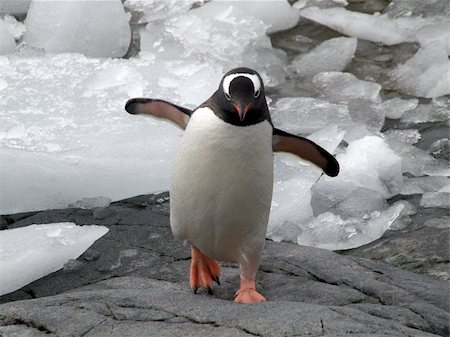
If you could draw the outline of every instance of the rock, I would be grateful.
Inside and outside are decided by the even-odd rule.
[[[11,227],[24,226],[39,220],[56,219],[84,224],[91,223],[106,224],[111,230],[78,259],[61,270],[36,281],[16,292],[0,298],[0,336],[133,336],[148,335],[149,331],[158,331],[158,336],[196,336],[203,335],[226,336],[288,336],[299,335],[346,336],[406,336],[429,337],[449,334],[447,320],[450,305],[443,294],[449,289],[447,283],[363,258],[292,244],[267,241],[261,266],[258,275],[258,286],[269,302],[250,307],[233,303],[233,295],[239,284],[238,268],[233,264],[222,264],[221,286],[214,287],[212,296],[202,293],[194,295],[189,288],[188,277],[190,258],[189,249],[173,239],[168,222],[168,199],[156,196],[140,196],[112,204],[103,209],[100,218],[97,210],[72,209],[40,212],[6,217]]]

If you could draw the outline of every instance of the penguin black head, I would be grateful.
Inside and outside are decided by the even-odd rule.
[[[241,67],[233,69],[226,73],[222,79],[218,89],[212,97],[213,109],[218,116],[225,121],[234,125],[243,126],[255,124],[265,120],[270,120],[270,116],[266,101],[263,82],[259,74],[250,68]]]

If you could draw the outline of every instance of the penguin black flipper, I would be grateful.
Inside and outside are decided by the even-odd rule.
[[[131,114],[144,114],[153,116],[159,118],[166,119],[174,123],[181,128],[185,129],[191,115],[192,115],[193,111],[183,107],[178,106],[172,103],[162,100],[158,99],[142,98],[134,98],[129,100],[128,100],[125,106],[125,110]]]
[[[339,163],[331,154],[321,147],[313,142],[305,138],[293,135],[284,131],[274,128],[273,131],[273,151],[278,152],[287,152],[295,154],[301,158],[311,162],[322,169],[328,176],[334,177],[338,175],[339,171]]]

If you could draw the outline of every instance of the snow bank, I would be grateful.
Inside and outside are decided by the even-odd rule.
[[[27,12],[29,8],[31,1],[32,0],[2,0],[0,3],[0,15],[2,14],[21,15],[25,15]]]
[[[121,57],[126,54],[131,40],[131,33],[128,18],[124,11],[121,0],[99,1],[54,1],[36,0],[31,3],[26,20],[27,30],[24,37],[24,41],[31,46],[44,49],[48,52],[55,53],[71,52],[82,53],[87,56],[96,57]]]
[[[14,291],[42,277],[60,269],[70,260],[78,257],[86,250],[97,240],[108,232],[107,228],[103,226],[78,226],[72,223],[54,223],[50,224],[35,225],[14,229],[0,231],[0,295],[6,294]]]

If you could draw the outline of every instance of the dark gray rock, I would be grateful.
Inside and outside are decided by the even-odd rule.
[[[448,335],[449,304],[447,283],[366,259],[292,244],[267,242],[257,281],[259,289],[269,302],[252,306],[232,303],[239,284],[238,267],[233,264],[222,264],[221,286],[216,286],[212,296],[202,292],[195,296],[189,288],[188,275],[190,259],[189,248],[174,240],[170,231],[168,216],[169,206],[166,195],[162,198],[158,196],[141,196],[111,204],[108,208],[86,210],[72,209],[40,212],[8,217],[10,227],[54,221],[73,221],[79,224],[105,224],[111,230],[75,261],[69,261],[63,269],[34,282],[15,292],[0,298],[0,337],[19,336],[197,336],[203,335],[226,336],[415,336],[419,337]]]

